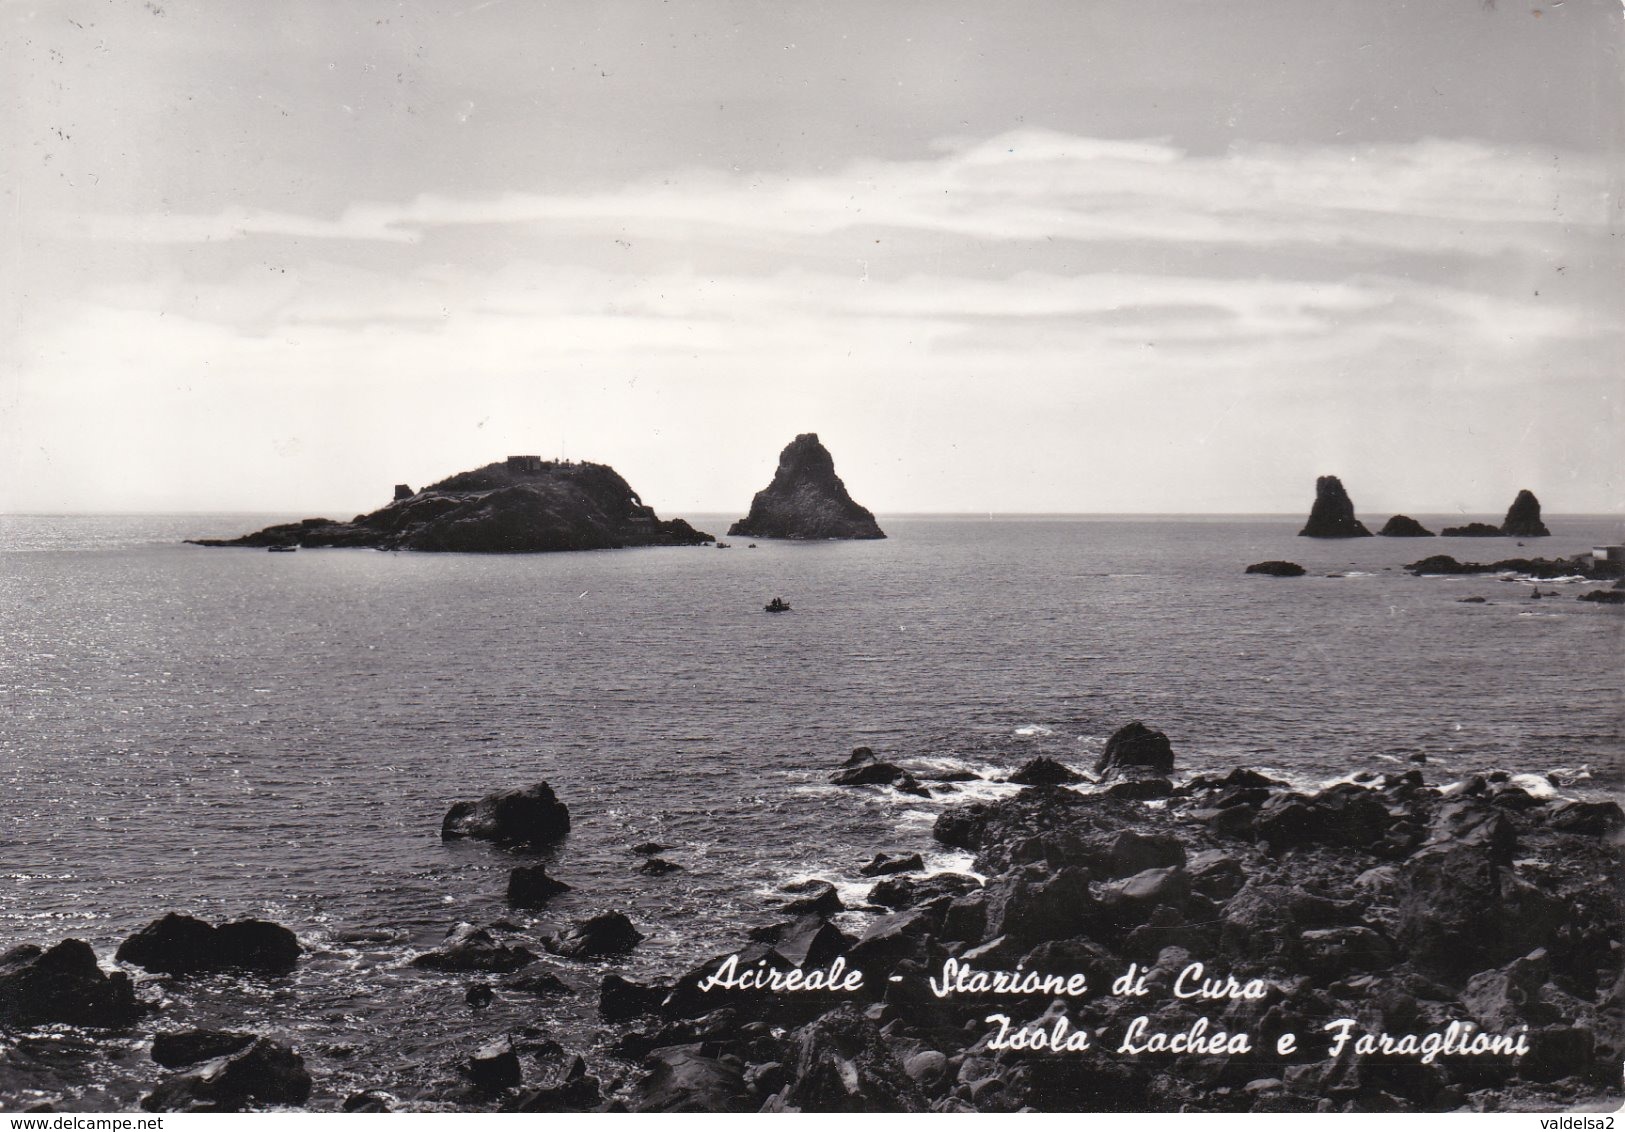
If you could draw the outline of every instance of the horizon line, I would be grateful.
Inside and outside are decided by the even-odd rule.
[[[876,518],[901,519],[958,519],[1141,518],[1225,518],[1296,519],[1306,515],[1303,511],[1036,511],[958,510],[928,511],[872,511]],[[102,509],[90,510],[64,509],[0,511],[0,518],[84,518],[107,517],[204,516],[277,517],[298,514],[342,513],[345,508],[308,509],[298,512],[288,509],[268,510],[204,509]],[[1567,512],[1543,511],[1543,518],[1603,519],[1625,520],[1625,509],[1612,512]],[[1431,518],[1469,518],[1495,515],[1495,511],[1426,510],[1415,509],[1413,515]],[[670,512],[674,517],[683,514],[710,516],[735,515],[735,510],[692,508]]]

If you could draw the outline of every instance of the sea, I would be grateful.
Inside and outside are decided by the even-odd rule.
[[[308,953],[291,977],[218,976],[172,982],[141,975],[140,990],[163,1008],[133,1030],[109,1036],[50,1027],[0,1036],[0,1109],[132,1110],[161,1072],[145,1053],[153,1032],[203,1026],[271,1033],[298,1051],[317,1081],[312,1108],[337,1108],[353,1092],[379,1089],[403,1109],[480,1106],[462,1095],[459,1062],[486,1041],[516,1031],[547,1035],[585,1056],[607,1081],[635,1071],[606,1053],[617,1032],[597,1017],[597,984],[609,969],[638,981],[674,975],[736,948],[748,927],[773,920],[783,885],[812,877],[834,881],[850,906],[870,884],[857,870],[877,852],[924,852],[933,869],[968,867],[965,856],[938,850],[929,835],[943,807],[1016,789],[998,781],[1032,756],[1091,770],[1108,735],[1133,719],[1167,732],[1182,776],[1246,765],[1310,785],[1364,772],[1421,768],[1431,783],[1494,770],[1547,775],[1560,794],[1610,796],[1619,793],[1625,608],[1580,602],[1581,580],[1410,576],[1404,564],[1434,553],[1478,560],[1586,553],[1593,545],[1625,541],[1618,516],[1547,518],[1553,537],[1515,540],[1370,538],[1319,542],[1294,536],[1302,516],[881,516],[886,541],[795,543],[731,538],[730,545],[513,556],[303,550],[291,554],[185,545],[186,537],[230,537],[294,515],[13,516],[0,518],[0,947],[85,938],[109,963],[120,940],[169,910],[216,920],[269,917],[297,932]],[[647,937],[625,961],[542,960],[574,993],[549,1000],[502,988],[502,977],[428,973],[408,965],[455,924],[508,921],[533,948],[543,935],[603,910],[623,910]],[[493,790],[548,781],[572,814],[570,837],[542,860],[573,888],[540,913],[517,913],[503,899],[508,870],[528,861],[479,841],[442,843],[439,824],[448,806]],[[860,744],[928,778],[969,769],[983,777],[940,790],[929,800],[880,787],[835,787],[828,776]],[[650,877],[630,847],[653,840],[683,871]],[[1261,559],[1291,559],[1307,568],[1304,578],[1245,575]],[[491,1006],[469,1007],[465,993],[489,977],[498,992]],[[684,515],[703,530],[724,531],[732,516]],[[1419,516],[1432,530],[1468,516]]]

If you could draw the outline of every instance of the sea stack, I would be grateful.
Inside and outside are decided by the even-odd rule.
[[[1355,516],[1353,504],[1337,476],[1325,475],[1316,480],[1316,498],[1305,526],[1299,533],[1300,537],[1334,538],[1370,537],[1371,533]]]
[[[1551,534],[1541,520],[1541,507],[1537,498],[1528,489],[1522,489],[1518,494],[1507,512],[1501,529],[1504,535],[1517,538],[1546,537]]]
[[[732,525],[727,533],[732,536],[796,539],[885,539],[871,512],[854,501],[834,469],[832,457],[815,433],[800,434],[783,450],[772,483],[755,495],[748,516]]]
[[[1416,520],[1408,516],[1400,514],[1392,516],[1378,533],[1379,536],[1392,537],[1436,537],[1433,532],[1427,529]]]

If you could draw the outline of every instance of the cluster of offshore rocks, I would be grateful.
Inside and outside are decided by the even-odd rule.
[[[1590,589],[1576,595],[1576,600],[1599,604],[1625,604],[1625,576],[1617,559],[1587,554],[1554,558],[1509,558],[1490,563],[1462,562],[1449,555],[1434,555],[1406,565],[1404,569],[1416,576],[1471,576],[1491,574],[1510,579],[1536,582],[1555,579],[1599,581],[1614,580],[1614,587],[1606,589]],[[1308,572],[1298,563],[1281,560],[1268,560],[1247,566],[1245,573],[1281,577],[1302,577]],[[1537,584],[1529,596],[1533,599],[1559,596],[1556,591],[1541,592]],[[1479,596],[1459,599],[1466,602],[1483,603],[1488,600]]]
[[[198,545],[260,547],[272,550],[337,547],[476,553],[518,553],[707,544],[717,540],[680,519],[661,520],[616,471],[602,464],[515,456],[454,476],[417,491],[399,484],[389,505],[346,522],[317,517],[273,526],[233,539],[190,539]],[[749,516],[734,525],[729,534],[792,539],[884,539],[872,514],[852,500],[817,435],[801,434],[784,449],[773,482],[754,498]]]
[[[1174,751],[1163,733],[1137,723],[1114,734],[1091,776],[1049,758],[1034,759],[1006,781],[1031,784],[1002,800],[949,807],[935,820],[935,841],[974,855],[974,872],[927,873],[918,849],[878,852],[857,871],[876,880],[863,906],[849,910],[829,882],[798,883],[733,950],[664,983],[602,974],[595,1008],[610,1030],[590,1051],[571,1052],[538,1025],[486,1035],[459,1063],[468,1091],[441,1103],[513,1111],[1422,1111],[1557,1108],[1598,1102],[1617,1089],[1625,1015],[1617,877],[1624,819],[1617,803],[1560,799],[1550,779],[1497,772],[1439,788],[1420,771],[1365,775],[1306,791],[1250,768],[1174,781]],[[173,1071],[141,1103],[149,1110],[217,1111],[307,1105],[314,1084],[299,1055],[273,1038],[242,1031],[179,1031],[152,1040],[151,1058]],[[72,940],[0,955],[0,1022],[17,1027],[59,1022],[124,1030],[147,1009],[124,974],[102,972],[88,945]],[[262,920],[216,925],[170,915],[125,942],[118,961],[173,975],[241,969],[277,978],[301,959],[297,939]],[[467,1000],[478,1007],[498,993],[575,994],[511,924],[458,927],[416,966],[470,977]],[[520,853],[558,844],[569,828],[569,812],[544,783],[453,806],[442,836],[480,838]],[[1339,1025],[1355,1034],[1513,1034],[1522,1053],[1420,1056],[1331,1043]],[[539,941],[555,961],[628,956],[644,936],[621,912],[605,912]],[[1086,1051],[1022,1048],[1000,1038],[1005,1029],[1053,1033],[1056,1027],[1091,1035]],[[545,902],[558,885],[534,863],[514,869],[509,900],[527,906]],[[1218,1053],[1148,1047],[1144,1034],[1215,1035],[1231,1036]],[[1251,987],[1248,994],[1180,997],[1170,992],[1199,962],[1210,985]],[[964,972],[1035,973],[1006,994]],[[342,1102],[349,1111],[384,1111],[390,1097],[366,1090]],[[846,972],[843,991],[745,989],[739,984],[828,987],[828,972]],[[1132,964],[1147,993],[1136,998],[1109,991]],[[861,749],[845,769],[890,766]],[[953,961],[958,993],[933,992]],[[877,774],[866,788],[899,786]],[[712,980],[727,969],[752,978]],[[1140,1033],[1137,1056],[1120,1052]]]
[[[1370,537],[1372,533],[1356,516],[1354,506],[1338,476],[1320,476],[1316,482],[1316,497],[1306,524],[1299,533],[1300,537],[1327,538]],[[1531,491],[1520,490],[1499,527],[1477,522],[1458,527],[1446,527],[1442,532],[1445,537],[1547,537],[1550,533],[1542,521],[1540,503]],[[1408,515],[1393,515],[1376,534],[1389,537],[1433,537],[1434,533]]]

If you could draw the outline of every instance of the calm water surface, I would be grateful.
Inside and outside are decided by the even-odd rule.
[[[930,801],[823,785],[831,769],[857,743],[917,766],[1003,772],[1042,752],[1089,769],[1109,731],[1137,717],[1169,733],[1184,772],[1248,763],[1308,781],[1394,765],[1421,751],[1436,781],[1484,769],[1590,771],[1577,790],[1608,793],[1620,782],[1622,609],[1574,602],[1579,584],[1542,584],[1559,598],[1530,601],[1530,585],[1489,578],[1410,578],[1399,566],[1432,553],[1474,558],[1570,555],[1622,537],[1618,519],[1555,518],[1550,540],[1299,540],[1296,519],[887,519],[888,541],[660,549],[509,557],[195,548],[177,540],[258,529],[268,516],[0,517],[0,946],[81,936],[107,957],[123,937],[169,909],[214,919],[264,915],[293,927],[313,952],[287,980],[213,979],[165,988],[166,1010],[123,1040],[89,1046],[69,1030],[0,1041],[0,1109],[51,1098],[64,1108],[130,1108],[157,1076],[143,1046],[153,1030],[215,1024],[280,1033],[308,1059],[322,1108],[361,1088],[384,1088],[408,1105],[438,1106],[457,1085],[456,1061],[478,1043],[518,1025],[537,1025],[591,1055],[610,1036],[594,1011],[602,966],[546,962],[581,993],[560,1002],[506,994],[478,1013],[462,1001],[469,979],[403,967],[455,922],[498,920],[510,857],[483,844],[441,844],[438,822],[451,801],[545,778],[570,806],[576,827],[549,867],[576,888],[539,916],[516,918],[533,935],[610,907],[626,911],[650,938],[619,969],[634,979],[672,973],[734,946],[784,881],[822,875],[860,895],[855,869],[880,849],[930,849],[929,826],[942,804],[1006,788],[986,785]],[[644,878],[628,846],[651,839],[685,872]],[[1300,580],[1245,576],[1242,567],[1263,558],[1292,558],[1311,572]],[[341,932],[378,930],[379,943],[342,945]],[[775,594],[793,603],[788,616],[760,611]],[[724,530],[728,517],[690,516],[703,529]]]

